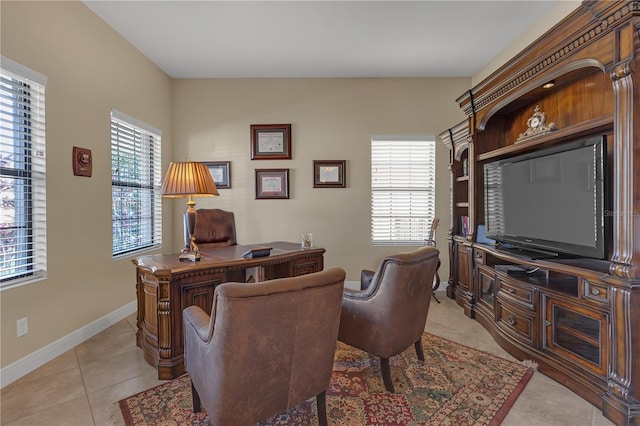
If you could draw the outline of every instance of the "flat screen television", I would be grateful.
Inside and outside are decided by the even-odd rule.
[[[530,153],[489,163],[484,165],[484,197],[486,236],[496,240],[504,247],[538,254],[537,258],[560,256],[573,256],[605,259],[607,247],[605,240],[606,228],[606,138],[602,136],[590,137]]]

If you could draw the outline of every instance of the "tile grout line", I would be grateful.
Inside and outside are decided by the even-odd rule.
[[[82,382],[84,390],[84,393],[86,400],[92,419],[93,426],[96,426],[94,411],[94,407],[92,407],[91,402],[88,396],[88,392],[85,380],[83,371],[80,365],[80,362],[77,351],[77,347],[73,349],[75,358]]]

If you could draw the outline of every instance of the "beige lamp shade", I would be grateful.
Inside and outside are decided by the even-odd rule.
[[[207,167],[204,163],[188,161],[186,162],[174,162],[170,163],[162,186],[162,197],[181,198],[195,196],[218,196],[219,194],[212,176]]]

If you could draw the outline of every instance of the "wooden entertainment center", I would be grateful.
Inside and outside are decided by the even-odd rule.
[[[481,323],[501,346],[518,358],[534,360],[541,372],[553,378],[601,409],[604,415],[618,425],[640,425],[640,58],[640,1],[584,1],[577,9],[498,70],[456,100],[469,118],[439,135],[450,150],[451,219],[449,237],[450,275],[446,294],[464,308],[465,314]],[[497,246],[477,242],[476,227],[485,223],[484,165],[592,136],[606,138],[605,232],[606,257],[601,260],[582,257],[563,259],[539,259],[503,251]],[[546,129],[532,118],[537,106],[555,126]],[[548,82],[555,84],[550,88],[542,88]]]

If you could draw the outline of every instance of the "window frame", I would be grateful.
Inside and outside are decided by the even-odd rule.
[[[116,259],[160,248],[162,244],[161,162],[161,131],[122,112],[112,108],[110,122],[112,185],[112,257]],[[130,207],[138,208],[139,215],[126,215],[122,213],[127,210],[125,203]],[[130,236],[128,244],[125,240],[125,234]],[[117,205],[120,213],[116,216]],[[130,198],[125,200],[127,192]]]
[[[370,230],[371,245],[382,246],[416,246],[425,245],[432,222],[435,216],[436,138],[430,135],[373,135],[371,139],[371,211]]]
[[[47,278],[46,147],[46,112],[45,97],[47,77],[2,55],[2,63],[0,71],[2,82],[2,90],[0,94],[0,123],[1,127],[0,146],[0,176],[3,182],[2,188],[5,195],[0,196],[3,201],[12,206],[9,213],[4,212],[0,232],[0,241],[3,248],[7,241],[13,248],[7,258],[0,256],[0,291],[41,280]]]

